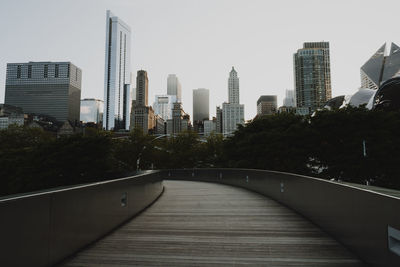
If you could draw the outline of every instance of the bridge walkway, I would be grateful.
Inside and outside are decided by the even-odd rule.
[[[211,266],[216,265],[231,266],[246,265],[269,266],[329,266],[333,267],[346,266],[365,266],[361,261],[337,242],[311,223],[291,210],[268,198],[244,189],[219,184],[185,181],[164,181],[165,190],[162,196],[155,203],[142,213],[109,235],[62,263],[63,266],[129,266],[133,265],[150,266]]]

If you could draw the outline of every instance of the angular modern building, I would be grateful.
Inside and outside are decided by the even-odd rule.
[[[295,92],[296,106],[301,110],[307,110],[307,113],[311,113],[317,109],[322,108],[327,101],[331,98],[331,84],[330,61],[329,42],[307,42],[303,44],[303,48],[299,49],[294,55]]]
[[[257,115],[260,116],[267,115],[271,115],[277,113],[277,96],[275,95],[263,95],[262,97],[261,95],[257,102]]]
[[[181,103],[182,99],[181,85],[178,78],[175,74],[169,74],[168,78],[167,79],[167,94],[170,95],[176,96],[176,101]]]
[[[108,10],[106,17],[106,38],[105,61],[105,75],[104,98],[104,104],[103,127],[107,130],[129,129],[130,116],[129,112],[130,98],[130,49],[131,31],[130,27],[119,18],[115,16]]]
[[[361,80],[361,88],[368,88],[376,90],[379,89],[380,85],[387,80],[393,78],[396,74],[400,73],[400,47],[393,43],[391,45],[389,54],[387,56],[387,47],[386,43],[381,46],[369,60],[362,66],[360,70]]]
[[[84,123],[93,123],[98,124],[102,123],[103,117],[104,101],[102,100],[91,98],[86,98],[82,100],[81,99],[80,112],[80,120]]]
[[[222,104],[222,134],[230,134],[236,131],[238,123],[244,125],[244,105],[240,104],[239,93],[239,78],[233,66],[228,79],[228,97],[229,101],[227,104],[226,102]]]
[[[198,89],[194,89],[193,92],[193,122],[207,120],[209,119],[209,89],[200,88]]]
[[[72,125],[78,124],[80,120],[80,108],[81,86],[82,71],[70,62],[30,62],[26,63],[11,63],[7,64],[5,99],[5,104],[22,108],[24,113],[49,116],[60,122],[64,122],[68,120]]]

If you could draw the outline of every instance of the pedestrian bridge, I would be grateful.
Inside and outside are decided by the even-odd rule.
[[[0,200],[1,223],[0,266],[43,266],[57,264],[61,266],[194,266],[225,265],[296,266],[400,266],[400,231],[399,198],[319,179],[284,173],[252,170],[214,169],[195,169],[191,170],[174,170],[150,172],[117,180],[65,188]]]

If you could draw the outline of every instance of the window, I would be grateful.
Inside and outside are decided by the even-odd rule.
[[[28,65],[28,78],[32,78],[32,65]]]
[[[44,78],[48,78],[48,65],[46,65],[48,64],[44,65]]]
[[[21,78],[21,65],[18,65],[17,68],[17,78]]]
[[[59,76],[59,66],[57,63],[55,66],[55,78],[58,78]]]
[[[68,64],[67,69],[67,78],[71,77],[70,76],[70,64]]]

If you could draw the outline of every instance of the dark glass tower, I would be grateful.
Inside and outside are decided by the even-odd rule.
[[[73,124],[78,123],[80,119],[81,75],[82,71],[70,62],[30,62],[28,63],[11,63],[7,64],[6,88],[5,97],[5,104],[16,106],[22,108],[24,113],[29,113],[39,115],[44,115],[52,117],[61,122],[69,120]]]

